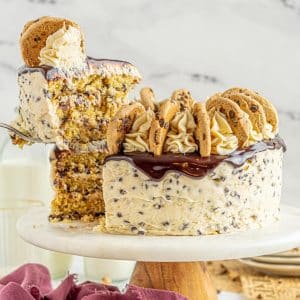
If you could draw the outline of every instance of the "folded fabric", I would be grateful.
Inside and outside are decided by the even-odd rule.
[[[119,289],[113,286],[89,282],[85,282],[77,285],[75,282],[75,275],[70,275],[55,289],[52,288],[50,274],[47,268],[42,265],[36,264],[25,264],[10,274],[0,279],[0,300],[187,300],[187,298],[174,292],[143,288],[131,285],[127,286],[124,293],[121,293]]]

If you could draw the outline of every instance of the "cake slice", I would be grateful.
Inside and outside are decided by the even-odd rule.
[[[55,197],[51,203],[51,213],[49,217],[50,222],[54,223],[61,222],[66,222],[81,221],[85,223],[90,223],[95,221],[104,216],[105,211],[104,206],[102,187],[102,171],[105,154],[98,151],[87,153],[77,153],[64,150],[60,150],[57,148],[52,151],[50,159],[51,163],[51,179],[55,193]]]
[[[95,59],[86,56],[83,37],[80,27],[72,21],[64,19],[51,17],[43,17],[37,20],[28,22],[25,26],[20,39],[20,45],[25,65],[18,72],[18,84],[20,89],[18,115],[13,125],[26,134],[45,143],[55,143],[59,149],[70,149],[74,151],[92,151],[103,150],[107,125],[110,119],[127,100],[127,96],[132,87],[140,81],[140,75],[138,71],[132,64],[122,61],[103,59]],[[26,143],[16,136],[12,136],[14,143],[21,145]]]
[[[140,101],[145,107],[144,111],[131,120],[129,127],[119,127],[122,132],[118,137],[108,135],[108,148],[112,154],[105,159],[103,170],[103,194],[105,205],[106,227],[107,232],[126,234],[175,235],[194,235],[227,233],[259,228],[278,221],[282,174],[282,158],[285,147],[283,140],[277,135],[277,122],[272,123],[266,117],[264,108],[249,92],[246,96],[240,92],[227,98],[226,93],[214,95],[204,103],[195,102],[189,92],[184,90],[175,91],[171,98],[160,103],[153,102],[154,96],[148,90],[148,99]],[[117,121],[114,117],[109,128]],[[277,116],[275,108],[272,115]],[[140,96],[147,94],[144,90]],[[120,147],[114,147],[117,142]]]

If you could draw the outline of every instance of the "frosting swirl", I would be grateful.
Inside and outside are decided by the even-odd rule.
[[[143,152],[149,152],[148,135],[152,120],[154,117],[154,112],[150,109],[145,112],[139,116],[138,116],[134,122],[131,130],[130,133],[129,133],[125,135],[125,139],[123,144],[123,148],[124,152],[136,152],[134,151]]]
[[[224,115],[221,113],[217,111],[215,111],[211,120],[211,153],[213,154],[226,155],[231,153],[237,149],[238,147],[238,140],[236,136],[234,135],[232,130]]]
[[[198,147],[195,141],[193,134],[194,130],[196,126],[192,113],[188,110],[183,110],[185,111],[178,112],[173,119],[170,124],[170,130],[167,135],[165,143],[165,152],[180,153],[192,153],[198,150]]]
[[[274,132],[272,125],[269,123],[267,123],[263,130],[262,134],[263,134],[264,139],[273,139],[275,137],[276,133],[276,131]]]
[[[64,27],[60,29],[51,35],[47,38],[45,47],[41,49],[39,58],[40,60],[40,65],[45,65],[59,68],[63,69],[78,68],[82,68],[86,57],[85,52],[82,46],[82,36],[81,31],[74,27],[70,26],[68,28]]]

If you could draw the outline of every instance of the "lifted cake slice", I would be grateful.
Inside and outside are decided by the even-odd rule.
[[[20,44],[22,54],[26,65],[19,70],[18,83],[20,91],[19,96],[20,101],[17,118],[14,123],[17,129],[34,138],[46,143],[54,143],[61,149],[69,149],[79,151],[101,150],[106,134],[106,128],[110,119],[118,110],[122,104],[127,103],[126,97],[133,86],[139,82],[141,78],[139,72],[132,64],[123,61],[91,58],[86,56],[85,52],[83,36],[79,26],[70,20],[50,17],[44,17],[26,24],[21,35]],[[26,143],[13,135],[13,141],[20,145]]]

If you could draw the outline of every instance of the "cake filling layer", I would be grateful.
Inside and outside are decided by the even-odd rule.
[[[51,204],[51,214],[49,217],[50,221],[54,222],[61,221],[71,221],[80,220],[86,222],[92,222],[104,214],[104,207],[102,187],[102,175],[103,161],[105,156],[102,152],[84,153],[74,153],[67,151],[62,151],[57,149],[51,154],[52,176],[53,186],[55,193],[55,197]]]

